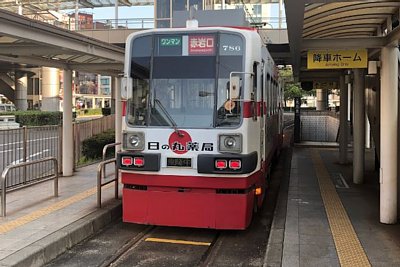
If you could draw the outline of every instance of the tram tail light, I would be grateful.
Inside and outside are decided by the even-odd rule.
[[[227,160],[222,159],[218,159],[216,160],[215,161],[215,168],[221,170],[226,169],[228,164],[227,165]]]
[[[145,162],[145,161],[143,157],[134,157],[133,161],[133,165],[136,167],[140,167],[144,166]]]
[[[133,160],[132,157],[124,156],[123,158],[122,156],[121,163],[122,165],[127,166],[131,166],[133,164]]]
[[[229,160],[229,168],[233,170],[237,170],[241,169],[241,160],[239,159],[232,159],[234,160]]]

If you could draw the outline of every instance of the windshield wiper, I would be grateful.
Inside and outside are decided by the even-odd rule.
[[[154,102],[157,103],[164,114],[168,119],[174,130],[180,137],[184,136],[180,130],[178,128],[176,123],[172,117],[163,105],[160,100],[156,99],[154,99]]]

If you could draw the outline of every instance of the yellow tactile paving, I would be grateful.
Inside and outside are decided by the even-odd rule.
[[[204,246],[209,246],[212,244],[208,242],[207,242],[187,241],[183,240],[167,239],[159,238],[146,238],[145,241],[148,242],[157,242],[164,243],[181,244],[189,245]]]
[[[24,216],[9,222],[0,225],[0,234],[3,234],[15,229],[16,228],[22,226],[39,218],[61,209],[93,195],[97,193],[97,187],[95,187],[90,189],[83,192],[61,201],[33,212]],[[102,188],[106,188],[112,186],[113,184],[108,184]]]
[[[314,165],[320,188],[321,194],[324,204],[333,237],[339,260],[341,266],[348,267],[366,267],[371,265],[365,252],[357,236],[349,218],[337,193],[335,187],[330,178],[330,176],[321,158],[318,150],[313,149],[311,152],[312,160]]]

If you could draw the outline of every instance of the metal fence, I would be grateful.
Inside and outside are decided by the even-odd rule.
[[[105,116],[101,118],[82,122],[78,122],[74,124],[74,157],[75,167],[77,167],[79,160],[82,156],[82,142],[87,139],[95,135],[106,131],[110,129],[115,129],[115,115],[108,115],[110,116]]]
[[[17,164],[23,162],[27,162],[47,157],[53,157],[57,159],[59,163],[59,173],[62,169],[62,126],[41,126],[39,127],[23,127],[16,129],[0,130],[0,174],[7,166]],[[115,115],[110,115],[98,119],[82,122],[74,123],[74,144],[75,166],[76,168],[80,157],[82,156],[82,142],[88,138],[105,131],[109,129],[114,129],[115,121]],[[9,171],[6,188],[12,188],[35,181],[48,178],[51,174],[52,166],[47,162],[27,166],[23,168],[13,169]]]
[[[3,171],[7,166],[39,159],[46,157],[54,157],[59,159],[61,154],[60,145],[60,126],[44,126],[42,127],[24,127],[16,129],[0,130],[0,153],[1,157],[0,164],[0,171]],[[47,178],[52,167],[47,162],[38,164],[24,167],[25,168],[12,169],[9,173],[6,187],[9,188],[24,184],[37,180]]]

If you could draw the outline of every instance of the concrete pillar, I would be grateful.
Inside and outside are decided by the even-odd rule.
[[[73,168],[74,164],[73,159],[73,138],[72,115],[72,70],[64,70],[63,77],[64,90],[63,107],[63,128],[62,149],[63,153],[62,162],[62,168],[63,176],[73,176]]]
[[[398,132],[397,128],[398,120],[398,64],[397,47],[384,47],[381,51],[381,59],[382,63],[381,70],[381,78],[380,121],[380,143],[380,203],[380,223],[395,224],[397,221],[397,165],[398,161],[397,148],[397,144]]]
[[[362,184],[364,180],[365,152],[365,96],[364,73],[362,69],[353,69],[354,77],[354,109],[353,132],[354,141],[353,144],[353,182],[356,184]]]
[[[352,107],[351,103],[352,99],[352,85],[350,81],[347,85],[348,89],[348,114],[347,119],[349,123],[351,120],[351,113]]]
[[[41,110],[46,111],[59,111],[60,104],[59,93],[60,82],[59,75],[59,70],[56,68],[43,67],[42,70],[42,105]]]
[[[278,25],[279,29],[282,29],[282,20],[283,14],[282,16],[283,4],[283,0],[279,0],[279,21]]]
[[[316,110],[326,110],[327,108],[327,90],[325,89],[316,89],[316,100],[317,98],[316,106]]]
[[[19,110],[26,111],[28,107],[27,100],[27,74],[22,72],[16,72],[15,75],[15,105],[17,110]]]
[[[115,1],[115,28],[118,29],[118,18],[119,20],[118,13],[118,1]]]
[[[75,31],[79,30],[79,0],[76,0],[75,7]]]
[[[77,94],[76,90],[78,83],[79,85],[79,80],[78,73],[77,71],[73,71],[72,73],[73,77],[72,75],[73,82],[72,87],[73,85],[72,90],[72,101],[73,109],[75,112],[76,108],[76,92]]]
[[[340,76],[339,85],[340,83],[340,120],[339,153],[339,160],[340,164],[346,164],[347,162],[347,158],[348,132],[348,125],[347,121],[348,107],[348,87],[346,83],[345,85],[345,80],[344,76]]]
[[[113,81],[115,85],[114,87],[115,91],[115,104],[116,102],[115,109],[115,142],[122,142],[122,112],[121,91],[121,78],[114,78]],[[116,148],[116,152],[119,151],[121,146],[117,146]]]
[[[371,135],[370,125],[369,121],[368,116],[366,113],[365,120],[365,148],[369,149],[371,146],[371,137],[370,139]]]
[[[111,104],[110,102],[111,108],[111,114],[115,114],[116,110],[116,78],[112,78],[111,83]]]

